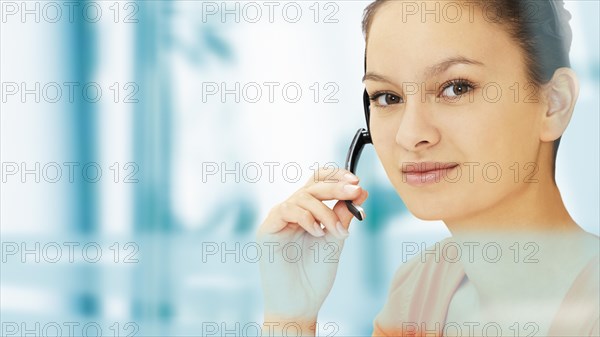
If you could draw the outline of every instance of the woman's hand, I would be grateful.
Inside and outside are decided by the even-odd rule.
[[[321,168],[315,176],[286,200],[272,208],[267,217],[258,229],[257,238],[260,244],[273,250],[261,257],[260,267],[265,303],[265,322],[290,322],[302,325],[315,322],[321,306],[331,289],[335,278],[339,258],[345,239],[348,235],[348,228],[353,216],[348,210],[343,200],[350,200],[359,205],[366,200],[368,193],[360,187],[358,178],[345,169]],[[332,209],[323,203],[324,200],[339,200]],[[320,222],[325,228],[321,229]]]

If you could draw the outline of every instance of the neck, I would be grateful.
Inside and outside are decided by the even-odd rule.
[[[454,236],[459,236],[467,233],[482,232],[534,232],[538,231],[546,233],[550,232],[577,231],[582,230],[571,217],[565,207],[558,188],[551,176],[546,175],[546,179],[542,179],[537,183],[524,183],[522,188],[506,196],[491,207],[458,219],[445,219],[444,222]]]
[[[463,254],[468,251],[464,248],[460,260],[470,283],[476,290],[481,309],[488,308],[490,313],[505,310],[518,302],[523,303],[530,310],[542,301],[549,303],[560,302],[576,275],[594,253],[589,247],[591,236],[582,230],[570,216],[565,207],[556,184],[550,176],[550,181],[525,185],[521,190],[506,197],[493,207],[461,219],[449,219],[444,221],[458,244],[470,249],[469,254]],[[511,310],[516,315],[524,313],[517,310]],[[598,243],[597,239],[593,244],[597,247]]]

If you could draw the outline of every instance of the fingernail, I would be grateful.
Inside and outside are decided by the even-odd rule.
[[[358,185],[345,184],[343,188],[345,192],[351,193],[354,192],[360,188]]]
[[[320,225],[316,222],[315,221],[314,226],[315,234],[320,237],[320,236],[324,236],[325,234],[323,230]]]
[[[344,179],[350,181],[357,181],[359,180],[358,177],[350,173],[347,173],[344,175]]]
[[[337,222],[336,227],[336,228],[340,234],[346,237],[349,236],[349,233],[347,229],[343,226],[341,222]]]

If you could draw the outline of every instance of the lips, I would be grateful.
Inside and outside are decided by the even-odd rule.
[[[450,169],[459,165],[455,162],[433,162],[404,162],[402,165],[402,173],[424,173],[432,171],[441,171]]]
[[[402,176],[403,182],[415,187],[422,187],[438,183],[446,179],[446,176],[460,164],[453,162],[405,162],[402,166]]]

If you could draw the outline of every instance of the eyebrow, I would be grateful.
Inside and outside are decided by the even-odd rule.
[[[455,56],[457,57],[452,57],[432,66],[426,68],[424,72],[424,77],[427,79],[434,77],[444,72],[451,67],[458,64],[462,64],[484,66],[482,62],[475,60],[462,56]],[[386,82],[392,84],[394,83],[385,77],[372,72],[368,72],[363,76],[362,81],[370,80],[382,82]]]

